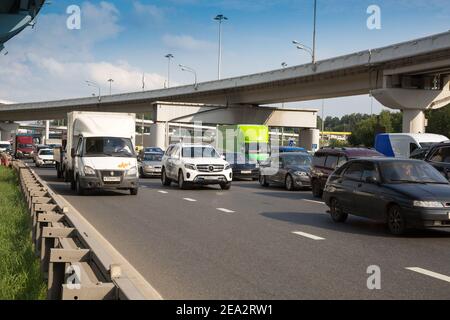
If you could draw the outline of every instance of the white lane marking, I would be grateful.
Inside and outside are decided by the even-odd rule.
[[[236,212],[225,208],[215,208],[218,210],[225,213],[234,213]]]
[[[168,192],[167,191],[163,191],[161,190],[157,192],[164,194],[168,194]]]
[[[185,200],[189,202],[196,202],[197,200],[190,198],[182,198]]]
[[[414,267],[409,267],[405,269],[412,271],[429,276],[437,279],[445,281],[450,283],[450,277],[445,275],[444,275],[431,271],[422,268]]]
[[[314,240],[325,240],[325,238],[320,237],[310,234],[298,231],[296,231],[291,233],[308,238]]]
[[[303,201],[308,202],[319,204],[324,204],[322,205],[326,204],[322,201],[319,201],[306,199],[302,199]]]

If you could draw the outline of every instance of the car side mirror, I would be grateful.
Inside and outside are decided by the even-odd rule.
[[[366,177],[366,178],[365,182],[367,183],[374,184],[378,184],[379,182],[377,178],[375,177]]]

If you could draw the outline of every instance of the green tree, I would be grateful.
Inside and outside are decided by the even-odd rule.
[[[441,134],[450,137],[450,104],[445,107],[435,110],[430,110],[426,112],[426,116],[428,120],[427,132],[430,133]]]

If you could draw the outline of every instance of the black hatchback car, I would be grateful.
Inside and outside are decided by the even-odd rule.
[[[434,168],[426,162],[417,160],[385,158],[365,158],[357,160],[350,161],[337,170],[330,176],[325,188],[323,197],[326,203],[330,208],[330,213],[333,220],[337,222],[345,222],[349,214],[368,218],[379,221],[386,222],[391,233],[397,235],[403,234],[410,227],[419,228],[450,227],[450,183]]]
[[[311,183],[313,196],[320,198],[322,197],[324,187],[330,174],[345,163],[350,160],[365,157],[384,157],[384,155],[373,149],[361,148],[323,148],[315,153],[311,169]]]
[[[450,142],[445,142],[434,145],[429,151],[424,159],[433,166],[448,180],[450,180]]]

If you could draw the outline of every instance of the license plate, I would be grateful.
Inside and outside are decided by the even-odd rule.
[[[105,182],[120,182],[121,178],[119,177],[104,177],[103,180]]]
[[[253,172],[251,171],[241,171],[241,174],[250,174]]]
[[[205,180],[215,180],[218,178],[214,176],[207,176],[206,175]]]

